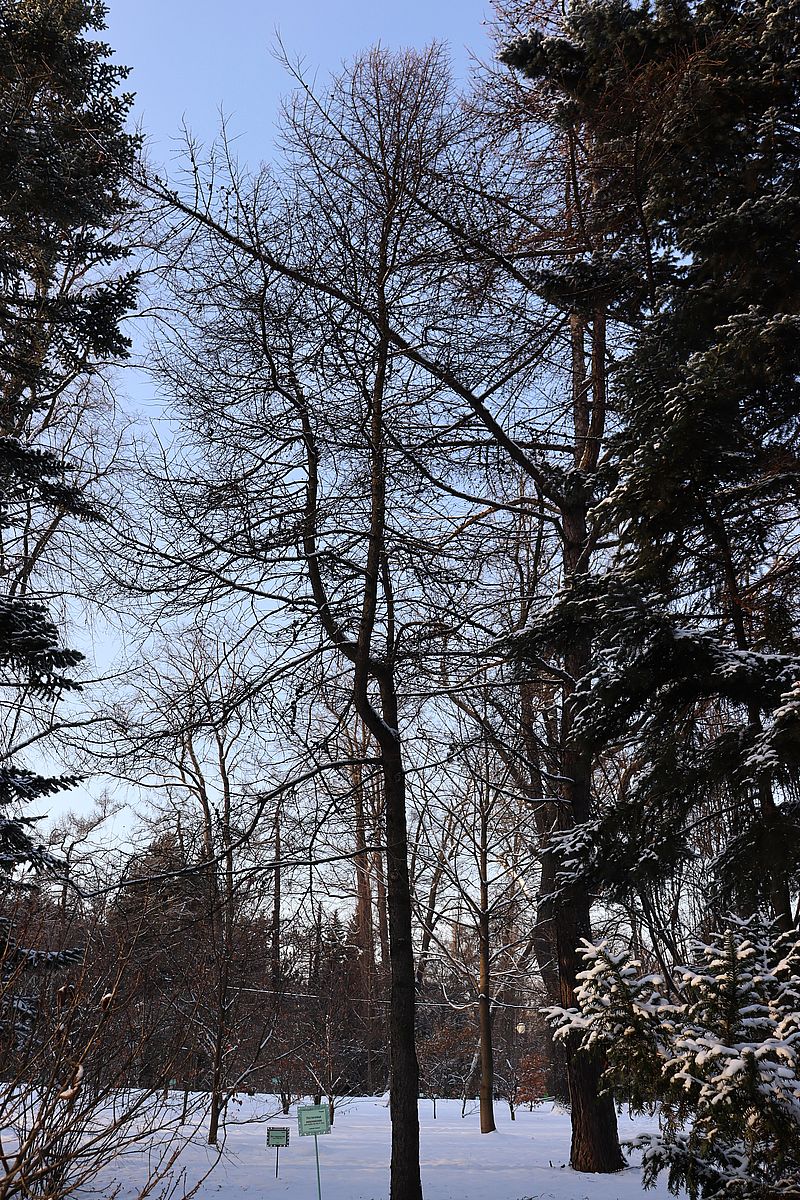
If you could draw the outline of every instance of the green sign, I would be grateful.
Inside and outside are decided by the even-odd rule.
[[[318,1192],[318,1200],[322,1200],[321,1187],[318,1142],[318,1134],[330,1134],[330,1109],[327,1104],[299,1106],[297,1110],[299,1136],[314,1136]]]
[[[299,1136],[330,1134],[330,1112],[328,1104],[299,1106],[297,1110]]]
[[[288,1146],[289,1142],[289,1129],[285,1127],[268,1127],[266,1131],[267,1140],[266,1142],[267,1148],[283,1148]]]

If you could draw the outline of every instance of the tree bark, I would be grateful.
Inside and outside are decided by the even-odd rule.
[[[566,1040],[566,1066],[571,1108],[572,1136],[570,1164],[576,1170],[599,1173],[622,1171],[626,1164],[619,1145],[616,1117],[612,1096],[599,1094],[602,1062],[576,1049],[576,1039]],[[559,970],[560,1002],[565,1008],[574,1006],[577,976],[582,964],[577,949],[580,939],[591,939],[590,909],[591,899],[586,885],[580,878],[564,888],[551,907]],[[563,702],[562,739],[562,801],[559,805],[558,830],[564,832],[587,822],[591,816],[591,757],[577,741],[572,725],[574,716],[572,688],[566,688]],[[563,523],[565,537],[564,554],[565,578],[574,577],[580,568],[588,544],[587,499],[578,495],[564,512]],[[591,643],[587,636],[577,636],[564,657],[565,672],[577,682],[591,666]]]
[[[478,923],[479,955],[479,1001],[480,1079],[479,1095],[480,1129],[482,1134],[494,1132],[496,1128],[493,1108],[494,1088],[494,1066],[492,1036],[490,949],[489,894],[488,877],[488,798],[484,795],[481,799],[479,861],[480,885],[480,907]]]
[[[481,913],[480,946],[479,1035],[480,1039],[480,1081],[479,1092],[480,1130],[482,1134],[494,1132],[496,1128],[493,1105],[494,1081],[494,1060],[493,1056],[491,999],[489,994],[490,980],[489,965],[488,928],[483,929],[484,923],[488,927],[488,920]]]
[[[273,881],[271,941],[270,952],[270,976],[273,993],[273,1005],[277,1008],[280,1002],[281,980],[281,842],[280,838],[281,828],[281,808],[279,802],[276,806],[273,828],[273,854],[274,858]]]
[[[377,297],[380,336],[374,380],[370,397],[370,524],[358,636],[352,659],[354,667],[353,698],[356,710],[380,748],[386,837],[386,878],[390,976],[389,1030],[390,1072],[390,1112],[392,1135],[390,1174],[390,1200],[422,1200],[419,1154],[419,1072],[415,1040],[416,995],[412,932],[412,903],[409,873],[405,773],[403,763],[394,657],[396,644],[392,587],[385,545],[386,493],[387,478],[383,405],[389,358],[388,319],[385,285],[388,277],[388,224],[382,234],[378,259],[379,283]],[[379,593],[382,589],[385,606],[386,656],[381,660],[373,658],[372,647]],[[380,700],[380,711],[374,706],[369,684],[376,684]]]
[[[562,502],[563,570],[565,584],[589,569],[592,547],[588,521],[590,493],[583,473],[596,471],[603,428],[606,399],[605,370],[605,316],[598,311],[591,329],[591,374],[586,376],[585,345],[585,320],[576,314],[571,317],[574,456],[575,476],[566,489]],[[577,1049],[576,1038],[566,1040],[566,1069],[571,1108],[572,1138],[570,1163],[574,1170],[609,1174],[623,1169],[626,1164],[619,1145],[616,1117],[612,1096],[599,1094],[603,1062]],[[561,833],[586,823],[592,816],[591,793],[592,759],[574,732],[574,685],[591,669],[592,645],[588,634],[576,635],[564,657],[564,670],[572,683],[565,686],[562,694],[561,749],[561,793],[557,807],[556,827]],[[584,880],[573,880],[548,907],[552,916],[558,965],[560,1000],[563,1007],[573,1007],[580,963],[577,947],[581,939],[591,939],[591,898]],[[551,868],[558,871],[558,860],[555,856]]]
[[[392,1127],[391,1175],[390,1200],[423,1200],[419,1162],[419,1119],[418,1114],[419,1072],[415,1043],[415,977],[412,938],[412,913],[407,851],[407,832],[405,802],[405,778],[398,748],[397,754],[383,754],[386,834],[387,892],[390,968],[391,977],[389,1015],[391,1085],[390,1090],[390,1112]]]

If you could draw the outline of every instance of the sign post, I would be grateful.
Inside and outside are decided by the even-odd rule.
[[[278,1178],[279,1164],[279,1150],[283,1147],[288,1147],[289,1143],[289,1129],[285,1127],[268,1127],[266,1133],[266,1142],[267,1148],[276,1148],[276,1166],[275,1177]]]
[[[314,1136],[318,1190],[318,1200],[321,1200],[321,1187],[318,1142],[318,1134],[330,1134],[330,1110],[328,1105],[314,1105],[300,1106],[297,1110],[299,1136]]]

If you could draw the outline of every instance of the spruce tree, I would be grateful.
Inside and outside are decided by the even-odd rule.
[[[800,10],[793,0],[713,0],[657,4],[576,2],[555,36],[535,31],[509,48],[505,58],[549,89],[554,119],[580,131],[594,163],[593,204],[611,214],[603,240],[550,284],[567,297],[604,291],[621,331],[612,382],[617,430],[595,505],[595,516],[621,543],[604,577],[576,579],[529,639],[528,653],[543,639],[591,638],[595,651],[592,671],[579,682],[574,736],[597,755],[627,747],[636,765],[627,791],[570,850],[571,867],[612,896],[657,886],[693,851],[697,824],[711,813],[722,847],[713,864],[717,901],[750,913],[765,901],[784,930],[795,923],[790,899],[800,883],[797,789],[800,760],[800,645],[795,634],[800,563],[793,545],[797,520],[800,320],[798,145],[800,122]]]
[[[137,142],[124,128],[131,99],[117,90],[127,71],[112,64],[108,46],[94,36],[104,27],[105,6],[88,0],[2,0],[0,7],[0,533],[0,658],[7,701],[0,779],[0,886],[6,900],[36,872],[55,868],[54,860],[37,842],[30,804],[76,782],[71,776],[45,777],[25,767],[15,749],[15,712],[76,687],[73,672],[82,655],[64,646],[44,595],[37,595],[33,546],[43,525],[97,516],[51,430],[53,414],[71,404],[75,391],[107,360],[124,356],[128,345],[119,325],[134,296],[135,275],[119,268],[127,252],[113,232],[127,208],[126,190]],[[35,1008],[9,984],[26,967],[67,963],[74,954],[29,951],[16,944],[10,906],[0,924],[0,954],[4,999],[0,1021],[26,1033]]]
[[[561,1033],[576,1029],[585,1049],[601,1049],[606,1059],[605,1083],[636,1112],[658,1113],[660,1131],[636,1139],[643,1152],[644,1186],[652,1186],[662,1171],[667,1173],[670,1190],[697,1200],[720,1200],[724,1197],[757,1200],[796,1193],[800,1167],[800,992],[798,988],[800,945],[795,934],[778,937],[757,917],[745,923],[731,922],[723,932],[695,946],[691,963],[675,968],[669,980],[644,972],[628,952],[615,953],[605,944],[584,947],[584,966],[575,1010],[553,1012]]]

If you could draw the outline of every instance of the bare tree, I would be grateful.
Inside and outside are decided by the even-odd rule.
[[[281,897],[271,873],[279,878],[281,797],[266,812],[261,797],[269,747],[261,732],[261,708],[251,690],[252,663],[248,662],[246,648],[226,642],[224,630],[191,626],[157,651],[153,662],[141,666],[126,690],[127,747],[116,743],[129,774],[149,798],[148,830],[174,842],[180,867],[192,867],[194,883],[194,936],[204,968],[186,982],[195,1049],[209,1064],[210,1107],[208,1141],[214,1145],[229,1097],[255,1073],[264,1057],[276,1019],[280,958],[275,939],[279,933]],[[246,985],[260,981],[257,964],[269,961],[275,994],[256,1030],[247,1001]],[[256,810],[264,818],[264,834],[252,827]],[[261,916],[270,910],[279,930],[270,930]],[[264,945],[265,926],[270,936],[269,952]]]
[[[120,1154],[146,1145],[152,1152],[140,1195],[146,1196],[165,1183],[185,1141],[178,1136],[181,1119],[193,1122],[198,1112],[179,1113],[162,1094],[161,1079],[148,1086],[131,1087],[137,1064],[153,1040],[158,1041],[160,1069],[167,1078],[181,1055],[182,1030],[165,1039],[160,1010],[143,1008],[141,982],[132,963],[131,944],[116,943],[101,912],[72,915],[65,934],[71,938],[82,936],[89,950],[80,966],[56,973],[46,970],[63,916],[44,896],[31,896],[25,901],[18,897],[14,923],[32,947],[43,941],[37,984],[4,970],[0,987],[0,1004],[6,1013],[18,1003],[21,986],[38,990],[34,1026],[3,1042],[0,1052],[0,1124],[0,1196],[7,1200],[17,1197],[46,1197],[63,1200],[106,1171]]]
[[[494,1024],[496,1011],[514,992],[531,995],[531,938],[519,934],[520,900],[527,909],[528,901],[520,891],[519,881],[534,876],[536,848],[531,810],[481,725],[462,715],[459,742],[463,749],[457,762],[448,765],[447,779],[442,781],[423,812],[416,857],[429,858],[432,881],[423,918],[428,958],[445,956],[450,973],[463,974],[464,983],[477,995],[478,1051],[475,1067],[479,1072],[480,1132],[494,1132]]]
[[[543,561],[538,547],[545,528],[557,550],[538,579],[522,576],[521,610],[541,609],[551,588],[587,572],[598,542],[589,514],[606,413],[606,316],[601,306],[586,313],[570,297],[547,301],[546,266],[585,243],[583,182],[573,171],[573,147],[551,137],[536,144],[532,117],[503,139],[482,135],[472,116],[449,105],[440,52],[394,58],[374,51],[340,78],[325,103],[303,88],[289,113],[286,134],[289,168],[283,180],[241,173],[225,148],[206,170],[195,153],[189,160],[193,193],[184,199],[158,183],[147,185],[177,217],[170,279],[188,320],[161,334],[159,365],[184,413],[187,440],[161,504],[183,532],[159,544],[160,561],[186,568],[188,542],[197,548],[181,604],[217,601],[245,593],[268,609],[271,624],[325,653],[328,673],[348,675],[353,706],[379,748],[385,817],[396,1152],[393,1177],[398,1196],[419,1194],[403,1163],[417,1160],[411,931],[406,821],[407,763],[399,718],[419,715],[421,692],[465,693],[450,664],[474,668],[487,639],[496,636],[503,605],[498,554],[529,534],[531,564]],[[591,819],[594,762],[574,730],[574,688],[591,663],[591,642],[580,639],[542,654],[527,700],[526,794],[535,805],[545,858],[537,947],[564,1004],[570,1002],[578,965],[574,947],[590,930],[590,896],[579,882],[557,898],[546,888],[558,864],[552,834],[583,826]],[[597,1096],[599,1065],[570,1054],[568,1068],[573,1115],[573,1165],[584,1170],[615,1170],[621,1165],[611,1100]],[[501,662],[493,672],[481,666],[481,691],[509,684]],[[518,195],[534,186],[537,209],[520,209]],[[486,587],[495,600],[475,606],[475,589]],[[512,740],[519,755],[517,716]]]

